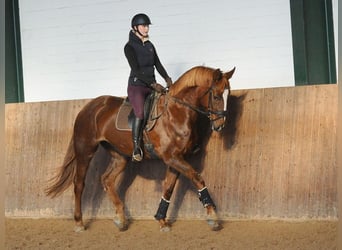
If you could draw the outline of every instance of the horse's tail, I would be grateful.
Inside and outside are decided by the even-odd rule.
[[[45,190],[46,195],[51,197],[52,198],[56,197],[62,194],[72,183],[74,179],[76,172],[76,164],[75,157],[74,144],[73,137],[70,141],[67,152],[65,156],[63,164],[60,168],[58,173],[52,178],[48,181],[51,183]]]

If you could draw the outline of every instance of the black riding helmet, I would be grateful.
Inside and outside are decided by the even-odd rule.
[[[149,18],[146,14],[140,13],[141,14],[136,14],[132,19],[131,23],[131,27],[134,28],[134,26],[143,25],[150,25],[151,23],[150,19]]]

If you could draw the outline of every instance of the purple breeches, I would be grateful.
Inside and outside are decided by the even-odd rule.
[[[144,117],[144,104],[146,97],[153,91],[149,88],[144,86],[136,85],[128,85],[127,91],[129,100],[133,108],[135,116],[140,119],[143,119]]]

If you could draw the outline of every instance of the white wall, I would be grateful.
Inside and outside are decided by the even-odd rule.
[[[125,96],[129,67],[123,52],[124,45],[127,41],[131,17],[138,12],[144,12],[150,16],[153,24],[150,30],[151,41],[155,44],[160,58],[170,75],[174,80],[191,67],[198,65],[204,65],[228,70],[235,66],[238,68],[231,82],[233,89],[242,89],[285,86],[294,86],[294,79],[291,32],[290,7],[288,0],[267,0],[251,1],[215,0],[211,1],[193,0],[151,1],[118,0],[19,0],[20,9],[25,100],[29,102],[34,101],[57,100],[89,98],[104,94]]]

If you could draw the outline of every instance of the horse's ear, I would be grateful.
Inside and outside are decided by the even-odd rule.
[[[213,73],[213,81],[216,82],[222,79],[222,73],[220,69],[216,69]]]
[[[225,77],[226,77],[228,81],[230,78],[231,78],[235,71],[235,67],[230,71],[225,73],[224,76]]]

